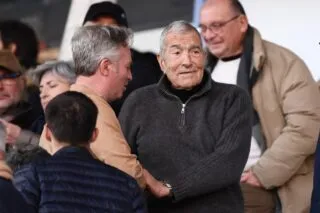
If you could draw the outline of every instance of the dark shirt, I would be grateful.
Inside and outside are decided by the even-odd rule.
[[[28,206],[21,195],[16,189],[13,185],[11,181],[0,177],[0,212],[3,213],[33,213],[31,207]]]

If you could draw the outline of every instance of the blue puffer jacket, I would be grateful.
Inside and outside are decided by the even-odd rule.
[[[21,192],[27,203],[33,206],[36,212],[43,213],[64,213],[68,212],[77,213],[104,213],[109,212],[122,213],[143,213],[147,212],[145,202],[141,190],[136,182],[133,178],[117,169],[107,165],[93,158],[89,152],[84,148],[76,147],[65,147],[49,158],[36,161],[24,167],[15,173],[14,182],[17,189]]]

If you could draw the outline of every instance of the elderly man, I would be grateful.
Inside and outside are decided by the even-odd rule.
[[[320,102],[318,89],[308,69],[302,60],[289,50],[270,42],[263,40],[258,31],[249,25],[245,12],[239,1],[235,0],[207,0],[201,9],[200,26],[202,35],[207,45],[209,53],[207,69],[211,72],[211,76],[215,81],[234,84],[238,85],[246,90],[251,96],[254,110],[254,122],[252,126],[252,137],[249,158],[242,177],[242,187],[244,195],[246,212],[251,213],[273,213],[276,202],[276,197],[273,193],[276,191],[280,199],[283,213],[299,213],[308,212],[311,194],[313,170],[313,160],[320,124]]]
[[[31,106],[25,99],[24,95],[25,91],[25,85],[26,79],[23,70],[15,56],[9,51],[5,50],[0,51],[0,120],[10,122],[18,126],[23,129],[32,130],[33,124],[38,117],[39,117],[41,112],[39,112],[33,108]]]
[[[132,93],[125,102],[119,116],[120,123],[129,144],[145,168],[157,179],[164,182],[162,187],[151,188],[153,193],[163,199],[155,199],[151,196],[148,202],[149,212],[213,213],[237,213],[243,212],[243,201],[239,182],[249,151],[251,131],[251,105],[249,97],[245,91],[235,86],[217,83],[211,80],[210,75],[204,71],[205,61],[205,55],[202,45],[200,35],[194,27],[185,21],[176,21],[167,26],[162,33],[160,41],[160,54],[158,58],[159,63],[165,75],[158,84],[142,88]],[[156,186],[147,176],[147,183]]]
[[[99,112],[97,122],[97,127],[100,133],[94,142],[90,143],[90,149],[95,156],[104,162],[121,170],[135,178],[141,187],[145,187],[145,182],[143,177],[142,168],[137,160],[135,155],[131,154],[131,150],[123,136],[119,123],[114,112],[108,103],[122,97],[128,83],[132,78],[130,67],[132,63],[129,45],[131,34],[129,30],[124,28],[107,26],[103,27],[99,26],[87,26],[79,29],[74,35],[72,39],[72,49],[75,68],[77,76],[76,83],[71,86],[71,90],[83,93],[89,97],[97,106]],[[42,133],[40,144],[48,151],[52,154],[52,150]]]

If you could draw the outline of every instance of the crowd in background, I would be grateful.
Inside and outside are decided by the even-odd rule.
[[[87,12],[82,25],[74,34],[71,41],[73,61],[49,61],[39,62],[39,42],[33,28],[18,20],[0,20],[0,211],[4,213],[67,212],[103,212],[248,213],[320,213],[320,148],[319,144],[320,116],[320,101],[319,86],[302,59],[288,49],[263,39],[258,29],[250,25],[244,8],[238,0],[207,0],[200,9],[200,25],[196,27],[185,21],[175,21],[165,26],[160,38],[160,50],[158,54],[140,52],[130,47],[133,37],[125,12],[120,5],[108,1],[92,4]]]

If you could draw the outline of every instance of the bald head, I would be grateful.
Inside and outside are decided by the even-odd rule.
[[[239,14],[246,15],[245,11],[241,3],[237,0],[206,0],[202,6],[202,9],[219,4],[223,4],[227,7],[233,12],[236,14]]]

